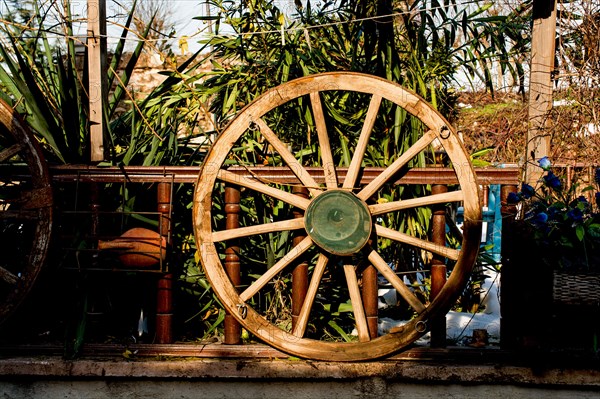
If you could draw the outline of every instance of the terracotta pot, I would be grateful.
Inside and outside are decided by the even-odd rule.
[[[146,268],[154,266],[165,260],[166,254],[166,237],[161,237],[159,233],[145,228],[132,228],[124,233],[119,237],[111,241],[98,240],[98,249],[114,251],[119,253],[118,258],[124,266],[134,268]]]

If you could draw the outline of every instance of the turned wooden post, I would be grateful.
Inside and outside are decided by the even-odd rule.
[[[305,258],[301,258],[303,259],[299,264],[295,266],[292,272],[292,328],[295,329],[301,309],[305,299],[308,288],[308,264]],[[292,192],[304,198],[309,198],[309,191],[304,187],[298,186],[294,186]],[[299,233],[294,235],[293,242],[294,246],[298,245],[305,237],[305,234]],[[304,212],[298,209],[294,209],[293,213],[295,218],[304,218]],[[305,230],[298,230],[303,232]]]
[[[430,300],[436,299],[446,282],[446,267],[442,257],[438,255],[434,255],[431,262],[431,285]],[[433,209],[431,241],[436,244],[446,246],[446,235],[445,228],[446,224],[445,215],[446,213],[444,204],[433,205]],[[444,347],[446,344],[446,321],[445,315],[431,320],[431,347]],[[446,193],[449,189],[444,185],[437,184],[432,186],[432,195]]]
[[[173,290],[172,292],[173,277],[172,273],[161,273],[157,286],[156,327],[156,343],[162,344],[173,343],[173,338],[172,326],[173,324]],[[157,196],[157,207],[160,215],[159,226],[159,234],[166,239],[167,246],[170,246],[171,228],[171,197],[172,183],[158,183]],[[163,260],[161,266],[162,271],[167,271]]]
[[[365,267],[362,273],[361,295],[370,338],[372,339],[378,337],[378,291],[377,270],[372,264]],[[373,249],[377,249],[377,235],[373,229],[370,237],[368,243]]]
[[[240,204],[240,190],[237,186],[226,185],[225,190],[225,201],[226,229],[235,229],[239,227],[239,214],[241,209]],[[239,247],[236,240],[229,240],[225,253],[224,267],[234,286],[239,286],[241,282],[239,251]],[[227,312],[224,321],[224,343],[233,345],[241,343],[241,325],[232,315]]]
[[[484,185],[482,189],[482,203],[483,207],[488,207],[489,205],[489,196],[490,188],[488,185]]]
[[[374,266],[370,265],[364,269],[362,276],[362,297],[370,338],[372,339],[378,337],[378,293],[377,270]]]

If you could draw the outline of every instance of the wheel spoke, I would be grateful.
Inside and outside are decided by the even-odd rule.
[[[3,162],[9,159],[13,156],[20,152],[22,148],[20,144],[17,143],[1,151],[0,152],[0,162]]]
[[[380,236],[386,238],[420,248],[425,250],[452,260],[457,260],[461,251],[454,249],[441,245],[435,244],[429,241],[417,238],[377,224],[375,224],[376,233]]]
[[[293,334],[298,337],[303,337],[308,323],[310,311],[311,311],[322,277],[329,259],[326,255],[320,254],[314,269],[306,295],[294,329]]]
[[[0,204],[4,205],[7,204],[14,204],[19,207],[19,209],[33,210],[52,206],[53,202],[53,196],[51,187],[44,187],[27,190],[24,187],[12,186],[16,189],[21,188],[20,192],[7,193],[13,197],[9,198],[4,198]],[[3,194],[7,195],[6,190]]]
[[[218,172],[218,178],[223,181],[252,189],[256,191],[281,200],[291,205],[299,208],[305,211],[310,202],[309,200],[285,191],[272,187],[260,182],[253,178],[247,178],[223,169]]]
[[[288,220],[251,226],[213,232],[212,237],[212,242],[218,242],[255,235],[280,231],[293,230],[304,228],[304,218],[296,218]]]
[[[425,310],[425,306],[421,302],[399,277],[395,274],[382,257],[373,249],[368,255],[368,259],[372,264],[390,283],[396,290],[418,314]]]
[[[358,284],[355,267],[352,265],[344,265],[344,271],[348,288],[357,329],[360,342],[366,342],[370,340],[370,338],[367,321]]]
[[[450,192],[426,196],[424,197],[379,204],[368,205],[369,210],[373,216],[384,214],[390,212],[417,207],[450,202],[464,201],[464,193],[460,190]]]
[[[280,272],[292,262],[312,246],[312,241],[310,237],[306,237],[287,254],[269,269],[243,292],[240,295],[241,300],[244,302],[248,301],[253,296]]]
[[[0,220],[10,219],[25,220],[34,220],[39,218],[39,212],[36,210],[15,210],[9,209],[4,211],[0,211]],[[5,204],[0,204],[2,206]]]
[[[277,153],[279,153],[291,170],[311,193],[314,196],[318,195],[321,191],[318,184],[307,171],[298,161],[293,154],[289,151],[287,147],[277,136],[269,126],[265,123],[263,119],[260,118],[255,121],[259,128],[261,133],[274,148]]]
[[[315,121],[318,137],[326,185],[327,188],[332,189],[338,187],[337,175],[326,125],[325,118],[319,92],[310,93],[311,104]]]
[[[374,94],[371,99],[369,106],[359,139],[350,165],[342,187],[349,190],[354,187],[359,174],[362,163],[376,118],[381,103],[382,97],[376,94]]]
[[[9,284],[14,285],[19,281],[19,277],[6,269],[2,267],[0,267],[0,279],[4,281]]]
[[[402,168],[402,167],[434,141],[437,135],[433,130],[429,130],[412,146],[370,183],[359,192],[357,196],[364,201],[366,201],[384,184]]]
[[[22,209],[37,209],[51,206],[53,202],[52,189],[49,187],[42,187],[36,189],[27,191],[22,193],[22,197],[20,202]]]

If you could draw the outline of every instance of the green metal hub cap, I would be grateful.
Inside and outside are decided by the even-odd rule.
[[[305,214],[305,224],[307,233],[317,245],[335,255],[352,255],[361,250],[370,237],[372,226],[371,216],[366,204],[352,193],[341,190],[331,190],[318,195],[309,205]]]

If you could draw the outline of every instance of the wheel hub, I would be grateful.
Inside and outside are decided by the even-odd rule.
[[[351,255],[361,250],[370,237],[372,226],[371,216],[366,204],[352,193],[341,190],[331,190],[318,195],[309,205],[305,214],[305,223],[307,232],[313,241],[322,248],[336,255]]]

